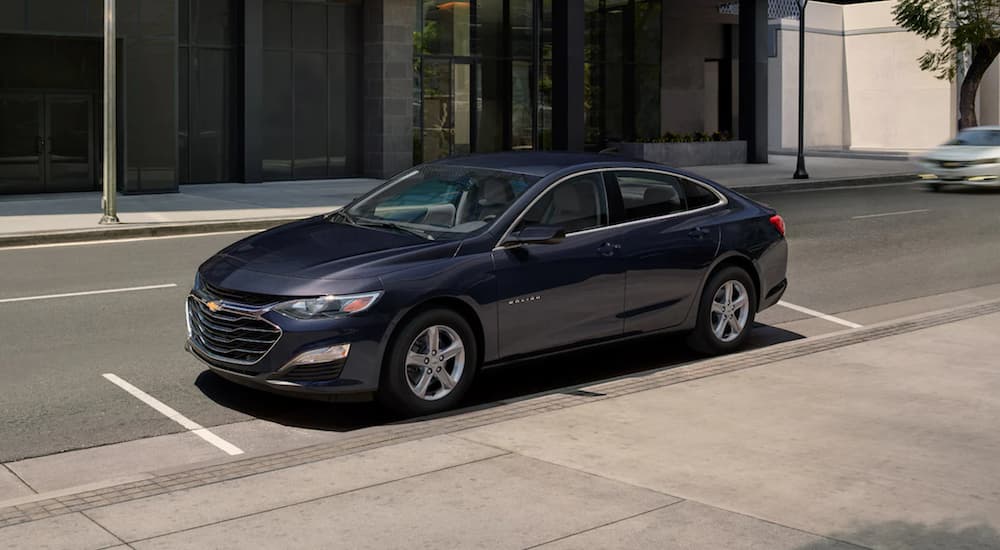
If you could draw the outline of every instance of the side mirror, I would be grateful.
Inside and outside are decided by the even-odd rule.
[[[566,235],[564,228],[560,226],[544,225],[529,225],[511,234],[503,244],[508,245],[537,244],[555,244],[560,242],[565,239]]]

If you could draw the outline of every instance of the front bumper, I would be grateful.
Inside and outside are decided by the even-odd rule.
[[[945,183],[957,183],[990,187],[1000,187],[1000,164],[983,164],[951,167],[943,166],[939,163],[919,162],[920,166],[924,174],[921,175],[922,179],[938,181]]]
[[[354,400],[370,396],[377,389],[382,357],[382,341],[388,325],[388,317],[369,312],[353,317],[305,321],[290,319],[278,313],[265,310],[241,314],[250,315],[280,329],[280,335],[269,349],[255,360],[237,361],[224,357],[208,347],[192,312],[193,295],[188,302],[189,335],[184,348],[200,360],[211,370],[226,379],[247,386],[272,392],[322,400]],[[349,343],[350,349],[345,358],[324,363],[297,365],[292,363],[293,359],[308,351]]]

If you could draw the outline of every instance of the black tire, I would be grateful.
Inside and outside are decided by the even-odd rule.
[[[937,192],[941,191],[942,186],[941,184],[936,182],[931,182],[933,183],[927,183],[927,189],[931,191],[932,192]]]
[[[700,352],[711,355],[716,355],[730,353],[739,349],[743,346],[752,328],[758,303],[757,291],[750,276],[744,269],[734,266],[724,268],[712,276],[706,284],[699,302],[698,311],[698,317],[695,329],[689,335],[688,342],[691,347]],[[749,300],[749,309],[746,321],[741,332],[733,340],[725,341],[716,335],[712,327],[712,303],[714,297],[721,287],[729,281],[739,282],[747,292]]]
[[[382,371],[379,388],[375,398],[384,406],[406,416],[417,416],[437,413],[454,407],[464,396],[472,384],[479,366],[477,342],[473,331],[464,317],[454,311],[445,309],[434,309],[419,313],[408,321],[396,332],[388,346]],[[431,326],[444,326],[454,331],[461,340],[464,347],[464,365],[461,376],[449,393],[435,400],[429,400],[418,397],[408,382],[408,376],[416,376],[416,369],[408,368],[406,364],[407,355],[418,336]],[[444,386],[438,381],[433,381],[439,390]],[[454,362],[448,361],[446,365],[455,366]]]

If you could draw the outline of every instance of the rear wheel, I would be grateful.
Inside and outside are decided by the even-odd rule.
[[[397,332],[389,346],[389,353],[384,367],[377,397],[382,404],[405,415],[417,415],[430,414],[451,408],[464,396],[471,384],[477,369],[478,355],[474,334],[467,321],[456,312],[443,309],[434,309],[418,314]]]
[[[699,304],[698,318],[696,326],[689,338],[690,345],[697,350],[709,354],[720,354],[732,352],[740,348],[747,338],[753,324],[757,307],[757,298],[754,285],[748,273],[739,267],[732,266],[724,268],[713,276],[706,285]]]

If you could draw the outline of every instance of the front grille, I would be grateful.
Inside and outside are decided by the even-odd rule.
[[[281,375],[276,379],[289,382],[318,382],[334,380],[340,376],[345,363],[345,361],[339,361],[335,362],[312,365],[302,365],[294,368],[288,372]]]
[[[281,330],[267,321],[251,316],[233,312],[228,310],[212,311],[201,301],[193,297],[188,297],[188,313],[193,343],[212,358],[221,361],[242,365],[248,365],[256,363],[266,354],[277,341],[281,334]]]
[[[252,293],[225,289],[209,284],[205,281],[203,289],[204,293],[226,301],[241,304],[252,306],[262,306],[284,301],[288,299],[287,297],[265,294]]]

